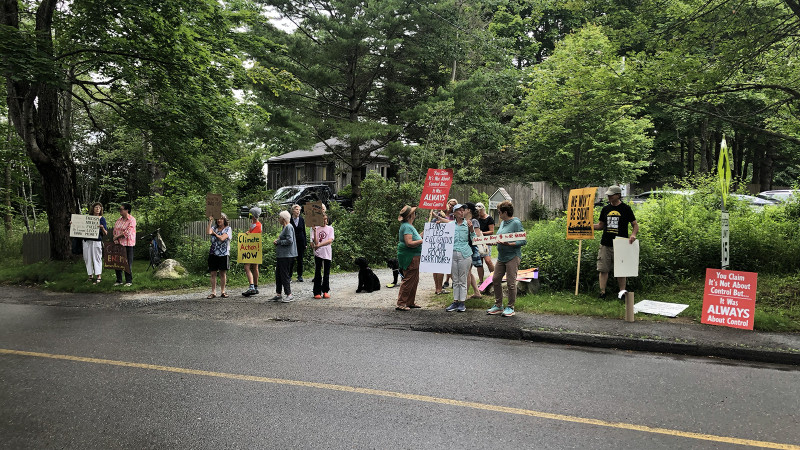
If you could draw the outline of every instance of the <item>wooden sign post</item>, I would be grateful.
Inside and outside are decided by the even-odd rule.
[[[572,189],[569,196],[567,218],[567,240],[579,240],[577,269],[575,291],[575,295],[578,295],[582,252],[582,241],[585,239],[594,239],[594,202],[596,195],[597,187],[590,187],[581,189]]]

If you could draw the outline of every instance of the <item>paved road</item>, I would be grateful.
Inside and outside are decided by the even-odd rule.
[[[502,340],[327,324],[273,320],[251,324],[219,320],[191,320],[136,311],[0,304],[0,448],[342,448],[632,448],[740,448],[744,445],[800,444],[800,371],[795,367],[733,363],[729,361],[585,349]]]

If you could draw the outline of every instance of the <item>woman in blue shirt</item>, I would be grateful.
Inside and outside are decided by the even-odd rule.
[[[466,309],[465,303],[467,295],[467,282],[472,260],[472,249],[469,243],[470,235],[475,236],[472,222],[465,219],[465,213],[466,205],[458,204],[454,206],[455,229],[453,253],[451,269],[454,302],[446,308],[447,313],[452,311],[464,312]]]
[[[498,243],[498,258],[492,280],[495,294],[495,304],[486,312],[491,315],[502,314],[505,318],[515,315],[514,307],[516,299],[516,279],[521,257],[521,247],[528,242],[524,239],[515,241]],[[513,204],[509,201],[504,201],[498,205],[498,212],[501,223],[496,235],[525,231],[519,219],[513,216],[514,211]],[[507,278],[508,294],[508,302],[507,307],[503,309],[502,280],[504,274]]]

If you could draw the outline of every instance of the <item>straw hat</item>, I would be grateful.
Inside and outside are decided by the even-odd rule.
[[[410,215],[416,211],[417,207],[412,207],[408,205],[405,205],[401,210],[398,217],[398,221],[402,222],[407,220]]]

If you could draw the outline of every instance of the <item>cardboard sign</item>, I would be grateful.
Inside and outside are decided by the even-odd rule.
[[[684,304],[661,302],[649,300],[644,300],[634,304],[634,313],[642,313],[666,316],[667,317],[675,317],[688,307],[688,304]]]
[[[635,240],[631,245],[628,238],[618,237],[613,240],[614,256],[614,277],[637,277],[639,265],[639,239]]]
[[[249,263],[250,264],[262,264],[263,260],[262,243],[262,235],[259,233],[239,233],[237,239],[238,250],[237,257],[237,262],[241,264]]]
[[[104,257],[103,255],[104,267],[107,270],[122,270],[130,274],[130,268],[127,259],[126,250],[122,245],[111,242],[104,243]]]
[[[319,227],[324,226],[324,218],[323,203],[319,201],[315,202],[307,202],[304,206],[303,210],[305,215],[305,223],[307,227]]]
[[[538,268],[531,268],[529,269],[519,270],[517,274],[516,281],[529,282],[532,280],[538,279]],[[490,273],[488,277],[484,279],[483,283],[479,286],[479,290],[484,291],[493,281],[493,273]],[[507,275],[504,275],[501,281],[507,281]]]
[[[757,273],[732,271],[716,269],[707,269],[703,301],[703,307],[701,319],[701,323],[753,330],[757,281]]]
[[[424,209],[445,209],[453,177],[453,169],[428,169],[428,171],[418,207]]]
[[[221,194],[217,194],[207,193],[206,198],[206,213],[205,217],[213,217],[216,219],[221,217],[222,202],[222,198]]]
[[[70,237],[89,239],[98,239],[100,232],[100,216],[71,214]]]
[[[569,196],[567,218],[567,232],[566,239],[571,240],[594,239],[594,203],[596,195],[597,187],[591,187],[582,189],[571,189]]]
[[[453,253],[455,230],[455,222],[443,223],[435,223],[427,222],[424,228],[419,272],[450,274]]]
[[[521,240],[525,240],[527,235],[525,231],[521,231],[523,232],[506,233],[499,235],[491,235],[477,236],[472,239],[473,245],[484,244],[495,244],[503,242],[511,242]]]

